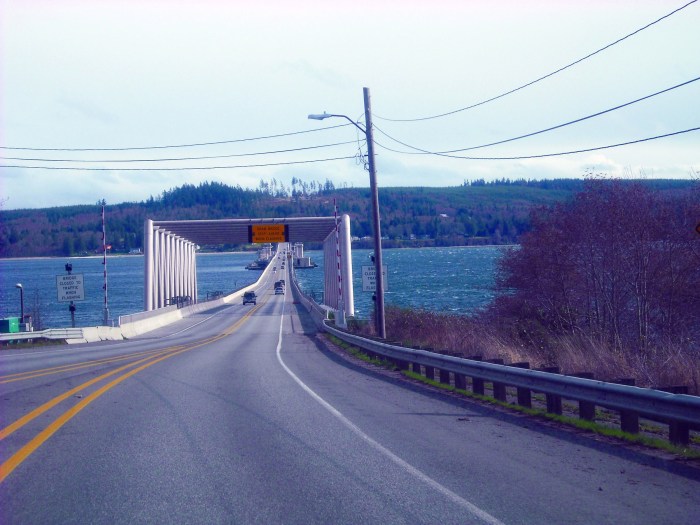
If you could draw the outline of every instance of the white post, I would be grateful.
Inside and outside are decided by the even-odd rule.
[[[192,247],[192,268],[193,290],[193,294],[194,302],[197,303],[198,301],[198,295],[197,276],[196,253],[196,246],[193,242]]]
[[[175,283],[175,295],[179,297],[183,295],[182,284],[182,273],[183,269],[182,258],[182,239],[176,236],[175,241],[174,273]]]
[[[352,258],[351,245],[350,218],[347,214],[343,214],[341,218],[340,236],[341,264],[343,288],[343,296],[346,315],[350,316],[354,316],[354,296],[352,272]]]
[[[153,281],[154,259],[154,250],[153,243],[154,239],[153,232],[153,220],[147,219],[144,226],[144,239],[143,243],[144,247],[144,311],[148,311],[153,310]]]
[[[334,199],[335,236],[336,268],[336,283],[338,296],[337,298],[336,315],[335,324],[343,329],[347,327],[345,316],[345,307],[343,299],[343,279],[341,267],[341,263],[340,236],[339,230],[340,226],[338,220],[336,200]]]
[[[163,254],[164,254],[163,268],[164,274],[163,278],[164,282],[164,304],[166,304],[172,295],[172,291],[170,274],[172,253],[171,244],[171,237],[169,232],[164,232],[164,250]]]
[[[158,228],[155,232],[155,252],[156,254],[155,269],[156,274],[155,279],[155,287],[154,291],[155,297],[155,308],[161,308],[164,306],[164,289],[165,285],[164,280],[164,269],[163,267],[165,259],[164,251],[165,249],[163,231]]]

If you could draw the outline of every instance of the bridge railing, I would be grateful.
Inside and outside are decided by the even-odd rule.
[[[291,271],[291,289],[295,302],[302,304],[310,315],[319,330],[323,330],[325,321],[329,318],[329,314],[332,310],[319,304],[303,292],[299,286],[296,277],[295,271],[292,266]]]

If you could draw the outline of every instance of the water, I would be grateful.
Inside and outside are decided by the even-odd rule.
[[[504,247],[487,246],[483,247],[462,247],[395,249],[383,250],[383,263],[387,268],[388,289],[385,293],[385,305],[409,307],[449,313],[470,314],[486,306],[495,298],[494,281],[496,264],[503,254]],[[369,318],[373,303],[372,292],[362,292],[362,267],[374,265],[369,256],[374,250],[353,250],[353,282],[356,318]],[[316,293],[320,298],[323,290],[323,273],[320,267],[313,270],[296,271],[302,290]],[[322,252],[305,250],[305,254],[320,264],[322,260]]]
[[[72,262],[73,274],[83,274],[85,300],[76,302],[76,326],[95,326],[103,324],[103,309],[104,301],[102,256],[79,258],[0,259],[0,317],[20,317],[20,291],[14,285],[20,282],[24,288],[25,314],[31,314],[38,304],[43,328],[71,327],[69,303],[58,301],[56,282],[56,275],[66,275],[65,262]],[[209,292],[220,291],[228,293],[252,283],[260,277],[260,272],[246,270],[243,266],[255,259],[256,253],[197,254],[198,300],[205,300]],[[108,282],[108,303],[110,318],[116,321],[120,315],[132,314],[143,310],[144,263],[143,256],[116,256],[107,258]]]
[[[388,290],[385,295],[385,304],[455,313],[470,313],[487,305],[495,296],[493,285],[495,264],[504,252],[501,247],[449,247],[437,248],[383,250],[384,263],[388,268]],[[39,310],[43,328],[70,327],[69,303],[57,301],[56,275],[65,275],[66,258],[44,258],[39,259],[0,259],[0,318],[20,316],[20,293],[14,284],[22,283],[24,290],[25,314]],[[209,292],[220,291],[228,293],[252,283],[259,277],[260,272],[247,270],[243,266],[255,259],[255,253],[197,254],[199,300],[205,300]],[[108,302],[110,318],[115,320],[121,315],[131,314],[143,310],[143,256],[116,256],[108,258]],[[70,258],[74,274],[84,274],[85,301],[76,302],[76,326],[95,326],[103,324],[103,274],[102,257]],[[372,292],[362,292],[361,267],[370,264],[370,250],[353,250],[353,265],[356,317],[368,318],[372,305]],[[304,291],[322,294],[323,270],[319,268],[296,272]],[[322,263],[322,251],[305,251],[317,263]]]

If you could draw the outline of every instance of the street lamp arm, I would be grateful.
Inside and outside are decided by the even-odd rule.
[[[323,120],[330,117],[335,117],[344,118],[348,120],[352,124],[360,130],[363,134],[367,134],[366,130],[348,116],[341,114],[330,114],[325,112],[322,114],[309,114],[307,119],[318,120]]]
[[[308,118],[314,120],[323,120],[330,117],[337,117],[344,118],[365,134],[367,142],[367,163],[370,179],[370,185],[372,216],[374,231],[375,263],[375,278],[376,290],[375,294],[376,328],[377,335],[382,339],[386,339],[385,313],[384,302],[384,286],[380,221],[376,171],[374,157],[374,146],[369,87],[363,89],[364,97],[365,117],[366,129],[347,116],[340,114],[309,114]]]

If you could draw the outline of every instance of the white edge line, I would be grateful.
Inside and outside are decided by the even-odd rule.
[[[315,392],[288,368],[281,358],[282,338],[284,314],[284,302],[281,317],[276,353],[278,361],[283,368],[298,385],[349,429],[356,434],[373,448],[412,475],[440,493],[455,503],[463,507],[475,517],[490,525],[505,525],[504,523],[480,508],[455,493],[390,451],[366,434],[339,411]]]

